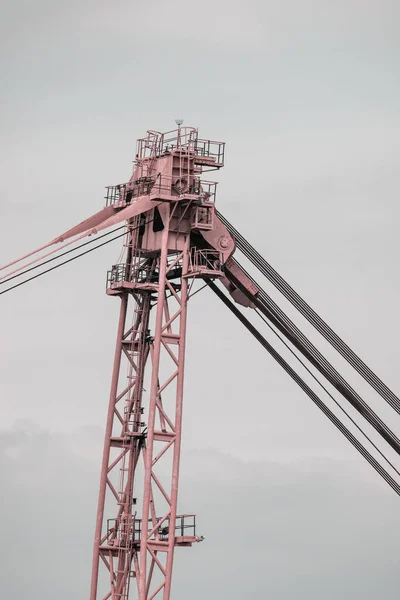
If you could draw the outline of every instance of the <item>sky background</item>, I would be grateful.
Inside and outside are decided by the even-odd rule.
[[[400,159],[399,4],[393,0],[321,0],[162,2],[95,1],[1,0],[1,43],[0,254],[2,264],[48,241],[103,206],[104,186],[126,181],[130,177],[136,142],[148,129],[171,130],[177,117],[198,128],[202,137],[227,141],[226,166],[219,174],[218,208],[394,391],[400,392],[398,349],[400,282],[398,271],[399,173]],[[334,428],[208,291],[195,295],[189,309],[181,510],[198,514],[198,528],[207,540],[193,549],[177,551],[173,600],[212,598],[336,599],[391,600],[399,596],[399,500]],[[105,272],[118,258],[121,244],[115,243],[2,297],[0,364],[0,458],[3,549],[0,571],[4,596],[16,600],[87,599],[100,460],[119,304],[105,295]],[[342,371],[399,434],[399,420],[338,360]],[[324,342],[319,347],[333,356]]]

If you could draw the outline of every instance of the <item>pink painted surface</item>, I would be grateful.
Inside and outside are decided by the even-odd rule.
[[[139,140],[134,172],[128,183],[108,188],[107,200],[115,203],[115,213],[94,226],[98,229],[126,220],[128,227],[126,239],[127,255],[124,263],[113,267],[108,275],[108,294],[120,296],[121,304],[104,446],[95,536],[90,600],[125,600],[129,598],[170,600],[175,546],[189,547],[202,539],[196,533],[195,515],[178,515],[179,468],[180,464],[188,294],[195,277],[214,278],[222,276],[221,264],[234,251],[234,242],[214,213],[215,183],[200,181],[201,171],[211,165],[218,168],[223,165],[223,144],[199,140],[196,128],[181,128],[167,134],[149,131],[146,138]],[[203,234],[204,246],[195,249],[191,242],[191,233]],[[84,223],[92,225],[97,217]],[[69,232],[80,231],[81,225]]]
[[[94,541],[90,600],[126,600],[130,598],[170,600],[175,546],[189,547],[203,539],[196,534],[196,519],[194,514],[178,515],[178,501],[182,424],[187,312],[189,292],[196,278],[209,279],[223,278],[223,266],[230,258],[235,248],[234,240],[215,213],[216,183],[200,178],[203,171],[220,169],[224,160],[224,144],[200,139],[195,128],[184,127],[164,134],[152,131],[139,141],[133,173],[128,182],[107,188],[106,207],[43,246],[2,267],[6,273],[3,279],[87,236],[120,223],[126,224],[124,263],[113,266],[107,277],[107,294],[120,297],[120,311],[105,434]],[[32,260],[11,271],[7,270],[32,256]],[[45,250],[55,245],[59,246],[44,254]],[[230,288],[232,296],[238,291]]]

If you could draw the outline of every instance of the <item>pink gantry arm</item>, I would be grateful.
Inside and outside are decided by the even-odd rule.
[[[257,288],[249,279],[239,266],[231,258],[235,250],[235,240],[222,222],[214,212],[214,227],[210,230],[202,230],[200,233],[209,245],[222,253],[225,266],[226,277],[221,278],[221,282],[227,289],[235,301],[243,306],[252,308],[254,306],[244,293],[237,288],[229,279],[229,275],[234,275],[254,296],[258,292]]]
[[[150,210],[161,203],[161,201],[153,201],[148,198],[140,198],[125,208],[117,209],[112,206],[107,207],[70,229],[46,244],[15,260],[1,267],[0,271],[10,267],[56,244],[60,244],[71,238],[78,236],[75,240],[57,248],[56,252],[65,246],[77,241],[83,237],[92,235],[100,231],[122,222],[127,221],[136,216]],[[54,251],[36,258],[28,263],[21,266],[1,278],[8,277],[22,269],[53,253]]]

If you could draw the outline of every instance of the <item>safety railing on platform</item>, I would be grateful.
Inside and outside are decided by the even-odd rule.
[[[196,515],[177,515],[176,518],[174,531],[174,537],[196,536]],[[161,541],[168,541],[171,529],[169,516],[165,519],[157,518],[157,523],[161,523],[156,529],[152,519],[149,519],[147,531],[147,535],[152,534],[150,539],[156,539],[157,537]],[[133,537],[135,541],[140,541],[143,530],[142,519],[135,519],[134,526]]]
[[[131,547],[132,545],[139,544],[141,540],[143,532],[143,525],[142,519],[137,519],[134,515],[130,515],[125,519],[107,519],[107,530],[108,534],[106,539],[108,544],[115,547]],[[174,537],[196,537],[196,515],[177,515],[173,531]],[[170,517],[163,519],[158,517],[155,524],[151,518],[149,519],[146,535],[152,534],[149,539],[157,539],[161,541],[168,541],[171,529],[170,524]]]
[[[127,184],[126,183],[113,186],[106,186],[106,194],[105,198],[107,207],[116,203],[125,202],[126,194],[126,188]]]
[[[142,257],[140,250],[137,250],[132,260],[132,263],[125,263],[114,265],[112,267],[107,273],[107,288],[111,287],[124,282],[132,282],[144,284],[145,283],[152,283],[152,274],[154,269],[152,261],[148,261],[146,257]]]
[[[161,183],[161,177],[144,177],[135,181],[114,186],[107,186],[105,199],[107,207],[116,203],[129,204],[133,199],[141,196],[150,195],[153,191],[154,186],[158,184],[154,192],[158,191],[159,192],[170,193],[170,186],[165,180]]]
[[[205,278],[210,278],[221,277],[223,274],[222,258],[220,252],[216,250],[206,249],[201,249],[194,247],[191,249],[188,273],[186,274],[190,277],[195,277],[197,276]]]
[[[221,166],[224,164],[225,143],[216,141],[201,139],[197,139],[195,147],[195,152],[196,156],[201,157],[207,158],[215,160],[216,165]]]
[[[178,150],[185,153],[193,153],[193,155],[214,162],[217,167],[223,166],[224,162],[225,143],[211,140],[199,139],[197,129],[189,127],[183,127],[169,132],[163,133],[152,131],[148,131],[147,137],[138,140],[136,160],[141,160],[152,157],[155,158],[167,153]]]
[[[201,180],[197,177],[187,176],[172,179],[170,176],[166,176],[159,173],[152,177],[146,177],[138,179],[133,182],[125,183],[114,186],[107,186],[105,199],[107,207],[115,204],[129,204],[133,200],[141,196],[165,197],[189,195],[198,196],[203,202],[215,202],[216,196],[217,182]]]
[[[146,138],[140,138],[138,141],[136,158],[140,160],[141,159],[160,156],[165,153],[178,148],[181,150],[193,149],[198,136],[198,133],[196,129],[191,127],[182,127],[178,129],[167,132],[163,133],[148,130]]]

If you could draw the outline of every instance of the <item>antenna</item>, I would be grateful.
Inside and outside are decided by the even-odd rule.
[[[180,147],[181,147],[181,126],[183,123],[183,119],[176,119],[175,122],[178,127],[177,142],[177,146]]]

